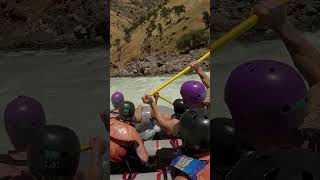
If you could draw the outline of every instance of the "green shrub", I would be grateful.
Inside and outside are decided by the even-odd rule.
[[[124,39],[125,42],[128,43],[131,41],[131,35],[129,34],[125,34]]]
[[[115,39],[115,46],[118,46],[120,44],[121,40],[119,39]]]
[[[173,6],[174,13],[179,17],[180,20],[180,14],[185,12],[185,6],[184,5],[181,5],[177,6]]]
[[[161,23],[158,23],[157,26],[158,31],[159,29],[160,34],[164,33],[163,32],[162,26]]]
[[[187,26],[184,26],[182,29],[182,31],[186,30],[187,28]]]
[[[208,12],[206,11],[204,12],[203,13],[203,18],[202,18],[206,28],[209,28],[210,26],[210,16]]]
[[[209,32],[205,30],[201,29],[202,30],[197,30],[187,33],[182,36],[176,41],[176,45],[177,49],[183,52],[185,52],[194,49],[200,48],[200,47],[205,45],[208,44],[209,40]]]
[[[165,18],[169,17],[171,12],[172,12],[172,9],[165,7],[163,7],[160,12],[160,16],[163,18]]]
[[[151,37],[152,33],[157,27],[154,20],[151,20],[149,26],[146,28],[147,38]]]

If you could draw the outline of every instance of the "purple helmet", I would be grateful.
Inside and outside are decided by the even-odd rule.
[[[202,104],[206,97],[206,89],[204,85],[201,82],[193,80],[190,80],[183,83],[180,90],[180,93],[183,99],[183,101],[186,105],[188,107],[196,105]]]
[[[18,96],[18,97],[8,103],[4,112],[4,116],[5,126],[12,143],[16,150],[23,150],[27,147],[30,136],[33,129],[43,127],[46,125],[46,119],[44,110],[41,104],[35,99],[31,97],[22,96]]]
[[[116,92],[112,94],[111,99],[112,103],[115,109],[116,107],[116,110],[123,101],[124,103],[124,97],[122,93],[118,91],[116,91]]]
[[[268,135],[276,135],[298,127],[303,120],[305,113],[307,88],[302,77],[295,69],[288,65],[283,63],[271,60],[253,60],[240,65],[232,71],[226,83],[225,90],[225,101],[235,122],[236,129],[239,131],[241,136],[251,139],[250,138]]]

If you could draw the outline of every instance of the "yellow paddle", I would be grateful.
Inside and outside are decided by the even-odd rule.
[[[81,150],[79,151],[83,152],[88,150],[91,149],[90,145],[81,145]]]
[[[151,96],[157,92],[158,92],[168,85],[179,77],[184,74],[190,70],[190,66],[187,67],[179,73],[173,77],[171,78],[167,81],[154,90],[149,94]],[[209,52],[205,54],[205,55],[196,61],[201,62],[204,60],[208,57],[210,56],[210,52]]]
[[[211,44],[210,50],[213,53],[217,52],[220,49],[228,43],[235,39],[248,30],[257,24],[258,20],[258,16],[254,15],[253,15],[246,20],[218,39]],[[188,66],[179,73],[171,78],[167,81],[154,90],[148,95],[152,96],[154,93],[158,92],[171,83],[179,77],[184,74],[190,70],[190,66]],[[210,52],[208,52],[203,56],[200,59],[196,60],[200,63],[201,62],[210,56]],[[282,2],[287,4],[288,0],[284,0]]]

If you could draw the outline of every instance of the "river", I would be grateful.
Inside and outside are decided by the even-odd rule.
[[[47,114],[48,124],[60,124],[72,128],[78,135],[82,144],[87,143],[89,137],[97,135],[105,137],[106,133],[98,114],[107,107],[107,93],[106,95],[107,84],[106,67],[105,60],[107,56],[104,48],[79,51],[61,50],[39,51],[0,52],[0,113],[2,114],[5,107],[8,102],[18,95],[23,94],[37,98],[43,105]],[[281,41],[277,40],[250,43],[232,43],[225,47],[212,57],[213,68],[211,74],[213,103],[212,108],[216,117],[221,116],[231,116],[223,100],[223,92],[226,81],[230,72],[239,64],[251,59],[275,59],[293,65],[289,55]],[[111,85],[110,92],[120,91],[124,93],[126,100],[131,101],[137,105],[142,104],[141,97],[146,93],[148,93],[170,78],[173,75],[165,75],[155,77],[111,78],[110,85]],[[187,80],[200,80],[196,74],[188,74],[182,76],[159,92],[171,102],[180,97],[179,90],[183,82]],[[12,148],[5,131],[3,120],[3,115],[1,115],[0,128],[0,149],[1,153],[5,152]],[[307,34],[309,39],[319,47],[320,45],[320,33]],[[158,104],[171,107],[171,105],[161,100]]]
[[[97,49],[74,51],[64,49],[47,51],[43,50],[39,51],[0,52],[0,143],[0,153],[4,153],[13,148],[6,133],[3,121],[3,113],[7,103],[16,97],[21,94],[34,97],[41,102],[45,110],[48,124],[56,124],[65,126],[74,130],[79,137],[82,144],[86,144],[90,136],[106,136],[106,132],[103,124],[99,117],[99,112],[105,110],[106,106],[106,91],[107,87],[106,78],[106,67],[105,60],[107,56],[105,49],[101,48]]]

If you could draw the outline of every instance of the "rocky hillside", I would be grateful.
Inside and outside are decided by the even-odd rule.
[[[107,9],[108,1],[104,0],[0,0],[0,49],[9,48],[29,48],[46,47],[50,48],[70,46],[83,47],[101,45],[105,44],[103,40],[108,40],[107,32],[108,24],[108,16]]]
[[[214,3],[211,4],[211,25],[212,23],[211,34],[214,40],[223,33],[229,31],[233,27],[238,24],[250,16],[252,8],[256,1],[254,0],[214,0]],[[311,32],[319,30],[320,26],[320,0],[291,0],[289,3],[288,13],[292,22],[301,30]],[[273,32],[265,28],[254,28],[248,32],[244,35],[237,40],[256,41],[270,39],[275,38]]]
[[[165,73],[178,71],[185,67],[177,67],[177,71],[175,69],[167,71],[165,67],[181,63],[185,61],[189,63],[190,61],[200,57],[208,50],[209,30],[203,19],[205,11],[209,20],[210,0],[157,0],[153,1],[141,0],[120,0],[122,1],[112,0],[110,7],[111,11],[110,22],[110,30],[111,34],[110,45],[111,76],[132,75],[157,75]],[[182,58],[176,61],[177,57]]]

